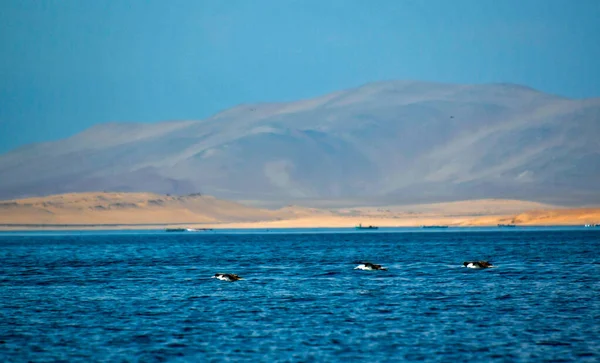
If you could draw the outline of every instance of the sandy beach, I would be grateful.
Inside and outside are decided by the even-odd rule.
[[[364,207],[329,209],[288,206],[274,210],[257,208],[204,195],[168,196],[149,193],[73,193],[43,197],[4,201],[0,202],[0,230],[47,229],[163,229],[169,227],[247,229],[353,227],[359,224],[383,227],[416,227],[424,225],[473,226],[495,226],[499,224],[515,224],[524,226],[547,225],[579,225],[600,223],[600,208],[568,208],[526,201],[490,199],[416,205]]]

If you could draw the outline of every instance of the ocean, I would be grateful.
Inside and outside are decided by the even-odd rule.
[[[506,229],[451,228],[447,230],[383,229],[375,231],[334,230],[222,231],[191,233],[167,233],[160,231],[94,232],[0,232],[0,362],[121,362],[204,362],[243,361],[312,362],[358,361],[383,362],[406,361],[600,361],[600,228],[514,228]],[[497,268],[478,270],[462,268],[462,261],[489,259]],[[388,267],[387,271],[355,271],[356,262],[367,260]],[[245,279],[231,283],[210,278],[217,272],[238,274]]]

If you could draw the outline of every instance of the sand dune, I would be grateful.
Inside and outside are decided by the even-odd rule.
[[[514,222],[520,225],[533,225],[542,224],[547,225],[570,224],[586,224],[591,223],[600,224],[600,208],[578,208],[576,209],[554,210],[535,210],[520,214],[513,218]]]
[[[535,209],[539,210],[556,209],[561,209],[561,207],[553,205],[534,202],[504,199],[481,199],[479,200],[473,200],[453,202],[421,204],[381,206],[372,207],[343,208],[335,210],[342,215],[364,215],[380,217],[404,215],[409,216],[475,216],[479,215],[483,216],[516,214]]]
[[[20,225],[43,227],[47,225],[61,225],[66,228],[82,225],[99,228],[132,228],[137,225],[147,225],[143,228],[163,228],[169,225],[185,225],[191,227],[232,228],[286,228],[351,227],[358,224],[388,227],[402,227],[439,224],[453,226],[492,226],[502,223],[514,223],[520,225],[579,225],[589,223],[600,223],[600,208],[588,208],[570,209],[526,201],[493,199],[416,205],[377,207],[360,207],[328,210],[295,206],[289,206],[276,210],[260,209],[203,195],[172,196],[149,193],[73,193],[44,197],[13,200],[0,202],[0,228],[13,229]]]
[[[292,210],[272,211],[248,207],[234,202],[220,200],[213,197],[195,194],[186,196],[170,196],[147,193],[73,193],[0,202],[0,224],[108,224],[193,223],[242,222],[278,219],[276,218],[293,218],[297,215]]]

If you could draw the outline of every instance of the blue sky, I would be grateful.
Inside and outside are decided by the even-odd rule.
[[[326,0],[188,0],[116,0],[94,1],[68,0],[4,0],[0,5],[0,153],[25,144],[67,137],[98,123],[117,121],[149,122],[179,119],[201,119],[239,103],[285,101],[310,97],[378,80],[405,79],[463,83],[509,82],[523,84],[548,92],[576,98],[600,96],[600,0]]]

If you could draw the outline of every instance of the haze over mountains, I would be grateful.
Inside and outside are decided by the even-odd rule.
[[[108,123],[96,126],[67,139],[22,147],[0,156],[0,198],[4,199],[72,192],[99,191],[148,192],[179,195],[199,192],[230,200],[251,201],[257,205],[318,204],[330,206],[423,203],[484,198],[508,198],[567,205],[600,204],[600,98],[577,100],[542,93],[527,87],[509,84],[465,85],[402,81],[373,83],[307,100],[285,103],[240,105],[200,121],[174,121],[151,124],[135,123]]]

